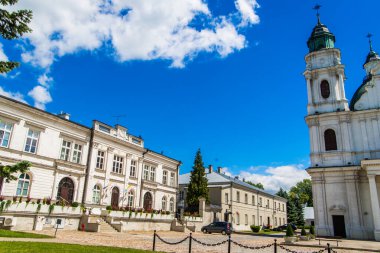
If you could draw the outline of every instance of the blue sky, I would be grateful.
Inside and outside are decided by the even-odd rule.
[[[90,0],[82,1],[78,9],[73,9],[68,1],[54,1],[54,5],[42,0],[23,0],[16,6],[33,9],[35,17],[33,27],[34,32],[25,39],[15,42],[0,40],[4,53],[8,58],[23,61],[22,67],[0,78],[1,93],[18,98],[54,113],[65,111],[72,115],[71,119],[89,126],[94,118],[110,124],[117,124],[115,115],[124,115],[117,123],[127,126],[132,134],[143,136],[147,147],[184,162],[180,173],[188,172],[191,168],[195,152],[201,148],[205,164],[226,167],[229,173],[242,175],[255,182],[262,181],[272,190],[279,185],[287,187],[306,176],[304,169],[308,166],[309,142],[307,126],[304,121],[307,101],[306,86],[302,73],[305,67],[304,57],[307,52],[306,42],[316,22],[315,13],[312,9],[316,1],[258,1],[260,8],[255,5],[255,1],[243,0],[230,1],[212,0],[202,2],[185,0],[178,1],[164,0],[160,4],[156,1],[145,0],[130,8],[129,1],[114,0],[109,2],[125,2],[115,17],[125,16],[124,23],[115,23],[100,16],[97,24],[91,19],[84,25],[72,25],[69,17],[92,15],[86,5]],[[362,65],[368,50],[368,43],[365,35],[369,32],[374,34],[374,49],[380,51],[380,29],[376,12],[380,7],[380,2],[373,0],[356,1],[352,0],[321,1],[321,19],[335,35],[337,40],[336,46],[342,50],[342,61],[346,66],[346,97],[351,98],[364,76]],[[185,18],[175,36],[166,37],[165,32],[173,28],[173,21],[168,19],[168,15]],[[155,15],[144,16],[146,7],[157,8]],[[97,6],[97,12],[108,13],[113,8]],[[293,179],[284,183],[287,172],[296,174]],[[160,37],[174,39],[168,46]],[[135,20],[128,15],[139,15]],[[147,49],[152,43],[154,50]],[[114,26],[112,33],[107,30]],[[123,25],[129,26],[125,32]],[[159,13],[166,13],[165,18]]]

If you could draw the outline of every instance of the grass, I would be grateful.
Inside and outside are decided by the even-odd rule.
[[[250,232],[257,235],[268,235],[282,233],[284,232],[280,231],[272,231],[266,232],[262,230],[259,231],[261,232],[255,232],[257,233],[253,232]]]
[[[148,251],[133,249],[122,248],[114,247],[92,246],[79,245],[71,244],[51,243],[31,242],[18,242],[16,241],[8,242],[0,242],[0,253],[39,253],[43,252],[66,253],[78,253],[76,252],[85,253],[110,253],[108,252],[117,253],[149,253],[153,251]]]
[[[51,236],[40,234],[31,233],[15,231],[5,230],[0,229],[0,237],[18,238],[54,238]]]

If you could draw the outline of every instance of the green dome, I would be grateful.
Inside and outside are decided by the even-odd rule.
[[[315,26],[307,43],[309,50],[310,53],[313,52],[323,49],[332,48],[334,48],[335,41],[335,37],[324,24],[321,23],[319,17],[318,18],[318,24]]]
[[[364,64],[365,65],[370,62],[376,61],[380,61],[380,56],[373,50],[372,45],[371,45],[369,54],[367,55],[366,60]]]

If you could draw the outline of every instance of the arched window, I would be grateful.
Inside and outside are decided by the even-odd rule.
[[[150,192],[146,192],[144,196],[143,206],[144,210],[151,210],[152,208],[152,194]]]
[[[326,99],[330,97],[330,86],[328,82],[329,81],[323,80],[320,85],[321,93],[322,97]]]
[[[134,190],[130,190],[128,193],[128,201],[127,203],[128,207],[133,207],[134,205]]]
[[[174,197],[170,198],[170,204],[169,208],[170,212],[174,212],[174,198],[172,198]]]
[[[92,200],[93,204],[100,204],[101,192],[100,187],[99,185],[95,185],[93,189],[93,196]]]
[[[118,207],[119,205],[119,198],[120,194],[119,193],[119,189],[117,187],[113,187],[111,197],[111,206],[114,207]]]
[[[57,199],[60,200],[64,200],[70,203],[74,202],[73,201],[74,191],[74,184],[72,180],[70,178],[66,177],[60,181],[58,188]]]
[[[24,197],[28,196],[29,192],[30,180],[30,176],[28,174],[24,173],[19,176],[17,188],[16,195],[19,196],[24,196]]]
[[[162,198],[162,210],[166,211],[167,207],[167,200],[165,196]]]
[[[239,225],[240,223],[240,217],[239,213],[236,213],[236,224]]]
[[[325,148],[327,152],[328,151],[337,150],[337,143],[335,131],[331,129],[327,129],[324,133]]]

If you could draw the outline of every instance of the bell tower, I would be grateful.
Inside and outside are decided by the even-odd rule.
[[[306,68],[304,75],[307,82],[308,102],[308,115],[327,113],[339,111],[348,111],[349,109],[348,102],[345,95],[344,83],[345,79],[345,74],[344,70],[345,66],[341,64],[341,53],[339,49],[335,48],[335,37],[329,30],[326,25],[321,23],[319,11],[320,7],[318,4],[314,9],[317,11],[317,25],[315,26],[307,43],[310,52],[305,56]]]

